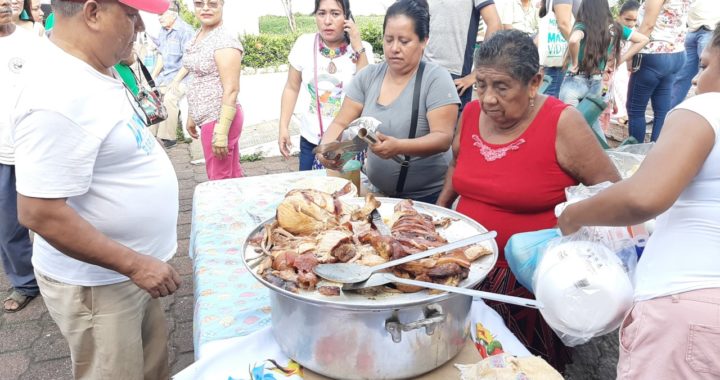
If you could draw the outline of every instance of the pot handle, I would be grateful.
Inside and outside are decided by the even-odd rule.
[[[447,316],[443,313],[441,305],[431,304],[424,310],[425,319],[420,320],[404,324],[399,322],[396,316],[386,321],[385,326],[386,331],[388,331],[392,337],[393,342],[400,343],[402,338],[402,331],[406,332],[424,327],[427,335],[433,335],[436,326],[445,322]]]

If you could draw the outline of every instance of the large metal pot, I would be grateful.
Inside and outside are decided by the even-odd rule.
[[[270,289],[273,335],[285,354],[312,371],[335,379],[393,379],[414,377],[438,368],[459,353],[464,346],[469,332],[469,314],[472,301],[471,297],[453,294],[432,294],[426,291],[405,294],[343,293],[339,296],[329,297],[314,291],[289,292],[272,285],[252,270],[252,274]],[[416,203],[416,208],[435,217],[449,216],[457,221],[442,234],[451,242],[486,230],[483,226],[468,218],[451,210],[428,204]],[[497,260],[497,245],[493,239],[484,243],[494,253],[472,263],[469,276],[459,286],[472,287],[482,281]],[[383,205],[380,209],[381,215],[387,215],[399,200],[379,197]],[[255,251],[246,243],[243,255],[250,256]],[[255,230],[262,230],[262,225]]]
[[[435,302],[395,309],[366,310],[316,304],[301,301],[273,291],[271,295],[273,334],[284,353],[307,368],[329,377],[337,379],[374,379],[409,378],[434,370],[455,356],[464,347],[469,330],[468,317],[472,301],[470,296],[454,295]]]

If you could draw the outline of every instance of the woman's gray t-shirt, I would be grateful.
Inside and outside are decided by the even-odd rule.
[[[410,131],[411,117],[415,77],[411,78],[403,91],[391,104],[385,106],[378,103],[381,88],[388,66],[385,62],[368,66],[359,72],[346,90],[346,97],[363,104],[362,116],[375,118],[383,123],[377,128],[381,133],[400,139],[407,139]],[[372,184],[385,194],[392,196],[401,196],[407,198],[420,198],[439,192],[442,188],[446,172],[453,155],[450,150],[425,157],[411,157],[408,173],[403,193],[397,195],[396,190],[400,169],[400,164],[391,159],[382,159],[369,150],[366,165],[366,172]],[[426,62],[421,86],[416,137],[421,137],[431,133],[426,115],[428,111],[450,104],[460,104],[456,88],[448,71],[443,67]]]

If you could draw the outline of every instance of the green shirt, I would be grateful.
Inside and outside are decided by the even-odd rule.
[[[582,63],[584,58],[585,42],[585,38],[583,38],[580,43],[578,55],[578,66],[582,68],[583,67]],[[611,43],[608,47],[607,56],[599,62],[598,68],[601,72],[605,70],[606,64],[606,58],[612,54],[613,44]],[[622,34],[621,39],[628,41],[633,32],[633,30],[623,25],[622,28]],[[582,31],[585,34],[585,24],[578,22],[573,27],[573,31],[576,30]]]
[[[136,78],[132,70],[129,66],[125,65],[122,63],[117,63],[114,67],[124,82],[133,94],[136,97],[139,91],[139,90]]]

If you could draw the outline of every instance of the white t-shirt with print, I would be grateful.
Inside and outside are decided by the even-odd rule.
[[[14,164],[13,144],[11,130],[11,115],[18,91],[23,82],[22,75],[35,51],[36,47],[41,41],[29,31],[21,27],[16,27],[14,32],[8,36],[0,38],[0,84],[1,88],[0,93],[0,164],[10,165]]]
[[[172,165],[167,155],[143,123],[128,92],[120,80],[103,75],[84,62],[47,41],[42,44],[43,61],[33,65],[28,72],[32,77],[20,94],[16,108],[14,133],[17,183],[17,191],[24,196],[47,199],[67,198],[67,204],[85,220],[111,239],[138,252],[167,262],[176,252],[176,227],[178,212],[178,182]],[[35,237],[32,263],[36,270],[56,280],[72,285],[91,286],[105,285],[126,281],[126,277],[111,270],[76,260],[58,251],[39,236]]]
[[[319,144],[321,131],[318,118],[316,89],[315,84],[315,67],[314,56],[317,56],[317,85],[320,95],[319,101],[322,116],[323,132],[327,130],[340,108],[345,95],[345,90],[357,71],[356,63],[352,62],[350,55],[354,52],[349,44],[345,54],[332,60],[337,70],[333,75],[328,70],[331,60],[318,52],[319,47],[316,43],[316,34],[305,34],[298,37],[289,55],[289,62],[292,67],[301,72],[302,80],[300,92],[308,95],[300,98],[309,99],[307,107],[302,107],[301,124],[301,136],[313,144]],[[371,45],[363,40],[362,44],[365,49],[365,54],[370,64],[374,64],[374,57]]]
[[[714,132],[714,146],[699,171],[670,208],[657,218],[654,232],[650,238],[636,269],[636,280],[635,299],[639,301],[695,290],[709,288],[720,288],[720,108],[720,93],[706,93],[689,98],[675,108],[689,110],[705,118]]]

